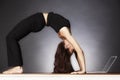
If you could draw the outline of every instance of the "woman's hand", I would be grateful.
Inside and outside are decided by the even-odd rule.
[[[69,73],[71,74],[85,74],[87,72],[83,71],[76,71],[74,72]]]

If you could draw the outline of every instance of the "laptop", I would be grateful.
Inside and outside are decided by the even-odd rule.
[[[117,56],[111,56],[106,63],[102,70],[98,71],[94,71],[88,72],[86,73],[108,73],[108,72],[116,60],[117,58]]]

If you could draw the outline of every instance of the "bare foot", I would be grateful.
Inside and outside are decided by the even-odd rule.
[[[4,74],[19,74],[23,73],[23,67],[19,66],[16,66],[12,68],[2,72]]]

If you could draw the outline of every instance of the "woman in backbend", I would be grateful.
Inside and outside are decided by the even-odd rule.
[[[62,16],[58,14],[51,12],[47,13],[43,13],[39,12],[39,13],[34,14],[26,18],[21,21],[10,31],[6,37],[7,48],[8,60],[8,66],[13,68],[11,68],[5,71],[2,72],[8,74],[19,73],[23,73],[23,64],[21,50],[19,43],[18,43],[20,39],[21,39],[26,36],[31,32],[37,32],[42,30],[45,26],[49,26],[55,30],[55,31],[58,35],[63,41],[66,46],[66,47],[70,45],[72,45],[72,48],[73,46],[75,53],[76,51],[77,60],[80,67],[80,70],[78,71],[72,72],[75,74],[80,74],[85,73],[86,69],[85,66],[85,62],[84,53],[83,55],[82,50],[79,45],[76,41],[71,34],[71,28],[69,20],[68,20]],[[50,37],[53,38],[55,37]]]

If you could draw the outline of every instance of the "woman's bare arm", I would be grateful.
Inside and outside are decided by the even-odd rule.
[[[85,64],[85,58],[82,50],[77,42],[70,33],[68,28],[66,27],[64,27],[60,29],[59,33],[60,37],[64,40],[66,40],[70,42],[74,48],[75,52],[76,50],[76,55],[78,63],[80,67],[80,71],[74,72],[72,73],[75,74],[73,73],[78,74],[85,73],[86,69]]]

